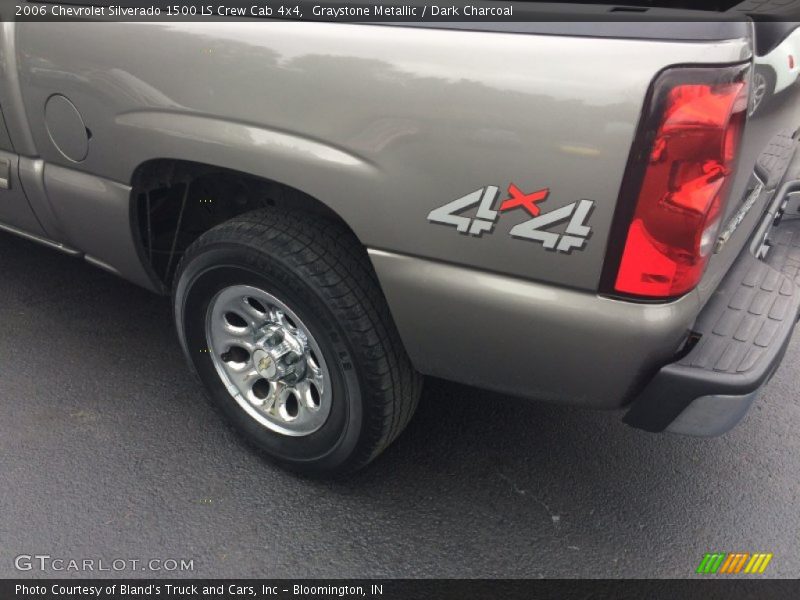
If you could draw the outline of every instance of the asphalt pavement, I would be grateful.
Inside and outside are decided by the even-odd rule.
[[[275,468],[238,439],[210,407],[185,364],[173,331],[169,302],[79,261],[6,234],[0,238],[0,577],[115,574],[14,568],[19,555],[43,555],[68,560],[192,560],[193,571],[149,573],[126,567],[119,575],[222,577],[691,577],[706,551],[773,552],[767,575],[789,577],[800,574],[800,440],[800,334],[795,337],[783,364],[743,423],[724,437],[706,440],[646,434],[621,424],[619,413],[597,412],[533,403],[437,380],[427,380],[419,411],[404,435],[368,469],[338,483],[302,479]]]

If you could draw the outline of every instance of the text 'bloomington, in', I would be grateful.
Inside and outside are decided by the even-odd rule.
[[[152,583],[139,585],[124,584],[91,585],[58,583],[49,585],[37,584],[15,584],[15,595],[19,597],[30,596],[63,596],[68,598],[114,596],[149,597],[164,595],[170,597],[205,598],[217,596],[234,596],[267,597],[288,594],[295,596],[309,596],[366,597],[368,593],[373,597],[382,595],[384,586],[380,584],[373,584],[366,588],[360,585],[309,585],[293,584],[289,586],[228,584],[209,585]]]

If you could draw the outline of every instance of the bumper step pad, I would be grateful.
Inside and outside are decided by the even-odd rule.
[[[703,336],[693,350],[677,364],[683,367],[733,374],[746,373],[754,370],[763,356],[767,354],[775,342],[783,343],[781,333],[793,328],[800,305],[800,294],[795,283],[795,278],[800,282],[800,220],[789,221],[774,232],[773,245],[764,263],[750,256],[745,260],[739,260],[716,294],[699,316],[694,331]]]
[[[765,259],[766,263],[792,280],[800,288],[800,215],[791,217],[785,217],[780,226],[769,234],[768,238],[771,246],[770,250]]]
[[[746,396],[754,392],[767,381],[777,367],[787,347],[800,310],[800,219],[784,219],[770,234],[771,248],[765,261],[760,261],[746,251],[739,257],[699,316],[693,330],[700,338],[690,352],[679,361],[663,367],[648,385],[625,416],[624,421],[636,427],[650,431],[663,431],[696,399],[707,396]]]
[[[757,160],[756,171],[764,182],[766,189],[770,190],[775,189],[786,174],[796,151],[797,146],[796,129],[784,129],[773,137]]]

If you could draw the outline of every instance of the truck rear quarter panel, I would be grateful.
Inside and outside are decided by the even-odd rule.
[[[155,23],[17,24],[17,49],[23,97],[37,149],[46,162],[128,184],[137,165],[154,158],[182,158],[246,171],[298,188],[331,206],[367,246],[587,290],[596,289],[619,187],[646,91],[655,73],[673,63],[738,61],[749,52],[745,40],[702,43],[607,39],[341,24],[260,22],[199,24]],[[551,196],[541,206],[549,211],[582,199],[593,199],[592,236],[584,250],[567,254],[546,251],[538,244],[509,237],[510,228],[530,217],[522,210],[507,213],[492,233],[479,239],[425,221],[430,210],[490,184],[505,192],[511,182],[526,192],[549,187]],[[92,134],[86,159],[74,164],[54,147],[41,117],[47,100],[55,92],[70,98]]]

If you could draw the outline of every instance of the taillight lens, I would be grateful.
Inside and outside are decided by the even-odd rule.
[[[795,59],[793,55],[789,55],[788,58],[789,66],[789,70],[794,69],[795,65]]]
[[[648,114],[639,133],[640,151],[630,159],[637,164],[629,166],[626,176],[641,181],[613,286],[615,293],[650,298],[673,298],[688,292],[699,283],[714,246],[727,195],[734,176],[735,166],[747,112],[748,92],[746,67],[717,69],[673,69],[662,74],[654,85]],[[621,197],[620,202],[630,202],[630,198]]]

